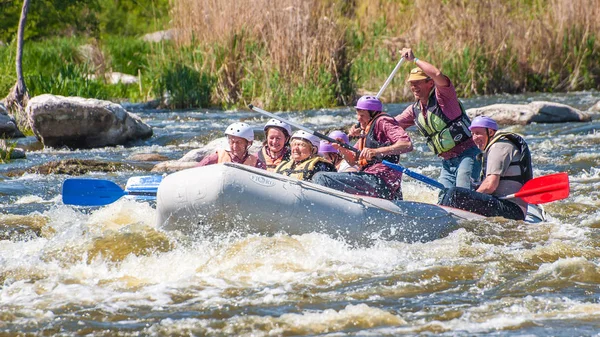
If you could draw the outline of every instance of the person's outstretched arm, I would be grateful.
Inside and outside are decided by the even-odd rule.
[[[416,65],[423,70],[423,72],[433,79],[436,86],[441,86],[446,87],[450,85],[450,81],[448,77],[443,74],[438,68],[431,64],[421,59],[416,58],[411,48],[403,48],[400,53],[405,60],[415,62]]]

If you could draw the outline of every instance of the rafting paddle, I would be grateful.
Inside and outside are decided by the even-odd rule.
[[[155,198],[158,186],[162,180],[162,176],[158,175],[148,176],[133,177],[129,179],[125,190],[112,181],[99,179],[75,178],[70,178],[65,180],[62,187],[62,198],[64,204],[83,206],[101,206],[109,204],[116,201],[125,195],[134,196],[146,200]]]
[[[404,61],[404,57],[402,57],[397,64],[380,89],[376,96],[376,98],[378,98],[379,99],[387,87],[391,82],[393,78],[397,72]]]
[[[564,199],[568,197],[570,192],[568,175],[565,171],[560,173],[552,174],[531,179],[525,183],[519,191],[519,192],[502,197],[501,199],[520,198],[528,203],[535,204],[541,204],[553,201]]]
[[[383,160],[383,164],[393,169],[401,172],[415,179],[440,189],[444,190],[445,186],[437,181],[428,177],[415,172],[408,169],[398,164],[395,164],[386,160]]]
[[[569,182],[567,172],[553,174],[534,178],[525,183],[518,192],[501,198],[503,199],[520,198],[528,203],[535,204],[541,204],[563,199],[569,197]],[[404,173],[413,178],[440,189],[446,189],[442,184],[430,178],[412,171],[394,163],[384,160],[383,162],[386,166]]]

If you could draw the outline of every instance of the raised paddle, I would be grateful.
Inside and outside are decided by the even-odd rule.
[[[404,61],[404,57],[402,57],[397,64],[380,89],[376,96],[376,98],[378,98],[379,99],[387,87],[391,82],[393,78],[397,72]]]
[[[562,172],[554,174],[533,178],[523,185],[520,190],[516,193],[502,197],[502,199],[519,198],[528,203],[535,204],[541,204],[563,199],[569,197],[569,182],[567,173]],[[384,160],[383,163],[389,167],[402,172],[413,178],[440,189],[446,189],[442,184],[430,178],[407,169],[399,165]]]
[[[157,189],[163,177],[159,175],[154,176],[147,176],[133,177],[129,179],[125,190],[112,181],[99,179],[75,178],[70,178],[65,180],[62,187],[62,198],[64,204],[83,206],[101,206],[109,204],[116,201],[126,195],[138,197],[145,200],[156,198]]]
[[[260,113],[283,122],[295,127],[308,133],[314,135],[331,143],[335,143],[355,153],[360,154],[360,151],[348,144],[346,144],[335,139],[329,137],[321,133],[314,131],[303,126],[299,124],[292,122],[274,114],[249,104],[248,107],[252,110]]]

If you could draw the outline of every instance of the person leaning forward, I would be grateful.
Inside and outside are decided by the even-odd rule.
[[[527,212],[527,203],[519,198],[509,199],[500,199],[501,197],[518,192],[525,183],[533,177],[532,172],[531,154],[526,142],[522,137],[515,133],[498,131],[498,125],[492,118],[480,116],[474,119],[470,127],[475,142],[482,151],[482,181],[476,191],[458,187],[454,187],[447,190],[441,204],[469,211],[486,216],[501,216],[509,219],[524,220]]]
[[[363,96],[358,101],[355,107],[358,121],[366,136],[359,139],[355,147],[360,151],[359,155],[336,144],[332,144],[350,165],[359,165],[359,172],[317,173],[313,178],[313,182],[328,187],[352,194],[371,196],[392,200],[402,200],[401,183],[402,173],[388,167],[382,163],[383,159],[398,164],[400,154],[412,151],[412,143],[408,135],[395,119],[383,112],[383,105],[379,99],[373,96]]]
[[[265,169],[264,163],[258,160],[256,156],[250,154],[248,151],[254,139],[254,132],[251,126],[245,123],[238,122],[230,125],[226,128],[225,133],[228,143],[228,149],[221,149],[203,158],[196,166],[203,166],[221,163],[233,162],[255,167]]]
[[[450,79],[437,68],[431,64],[415,57],[411,48],[404,48],[400,54],[408,61],[413,61],[417,67],[411,70],[407,81],[416,100],[414,104],[410,105],[400,114],[396,118],[400,126],[405,129],[415,124],[421,136],[426,137],[428,147],[437,155],[443,159],[441,173],[437,180],[447,188],[455,186],[466,188],[470,188],[472,179],[478,179],[481,167],[476,158],[480,152],[474,143],[469,129],[470,121],[457,97],[456,91]]]
[[[291,138],[291,154],[289,159],[281,162],[275,170],[275,172],[302,180],[311,180],[314,174],[322,171],[331,172],[335,172],[336,168],[332,163],[317,155],[320,143],[320,139],[316,136],[304,131],[300,130],[294,133]]]
[[[325,140],[321,140],[319,148],[319,153],[323,158],[327,159],[335,165],[337,172],[354,172],[358,171],[357,166],[350,166],[344,159],[337,149],[333,147],[331,143]],[[335,130],[329,133],[328,137],[343,143],[348,145],[350,141],[348,135],[342,131],[338,130]]]

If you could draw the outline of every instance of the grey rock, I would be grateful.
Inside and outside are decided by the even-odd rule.
[[[135,154],[130,156],[128,159],[134,161],[167,161],[169,158],[166,156],[156,153],[138,153],[140,154]]]
[[[467,109],[467,113],[471,119],[477,116],[483,115],[495,119],[499,124],[510,125],[525,125],[533,122],[540,123],[586,122],[591,120],[591,116],[584,112],[564,104],[542,101],[535,101],[526,105],[516,104],[498,104],[477,108]]]
[[[121,105],[106,101],[94,99],[88,99],[77,97],[65,97],[46,94],[31,98],[27,106],[26,110],[29,121],[35,135],[45,146],[56,147],[66,146],[72,148],[92,148],[108,146],[123,145],[132,141],[149,138],[153,133],[151,127],[145,123],[136,115],[128,112]]]
[[[18,148],[14,148],[10,154],[10,158],[11,160],[18,159],[26,159],[26,152],[22,149]]]
[[[2,102],[0,104],[0,138],[18,138],[25,137],[23,133],[20,131],[14,118],[8,114],[7,110]]]

